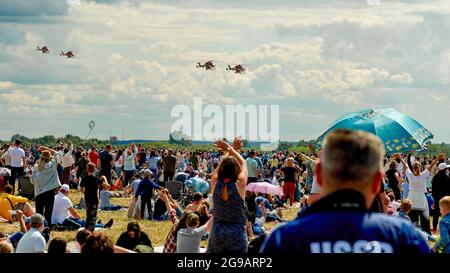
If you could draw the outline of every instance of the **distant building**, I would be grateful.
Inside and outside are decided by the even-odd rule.
[[[118,141],[118,137],[114,136],[111,136],[110,138],[110,142],[117,142]]]

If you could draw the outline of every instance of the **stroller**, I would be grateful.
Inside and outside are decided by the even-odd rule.
[[[169,192],[169,193],[178,204],[183,205],[182,203],[184,196],[184,185],[182,182],[178,181],[167,181],[165,184],[165,189],[166,187]]]
[[[28,198],[29,200],[33,200],[35,196],[34,195],[34,185],[32,182],[32,180],[31,175],[25,175],[19,178],[19,195]]]

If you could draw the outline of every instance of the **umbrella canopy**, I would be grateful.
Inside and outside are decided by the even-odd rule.
[[[384,143],[387,154],[391,154],[399,152],[407,152],[413,150],[418,150],[424,148],[425,144],[433,138],[433,134],[414,119],[398,111],[389,108],[389,109],[374,110],[370,109],[347,114],[341,117],[332,124],[317,140],[317,144],[320,145],[326,135],[336,129],[362,130],[377,135]]]
[[[255,183],[251,183],[246,186],[246,190],[255,192],[273,195],[277,195],[281,196],[284,194],[283,193],[280,187],[279,187],[267,182],[257,182]]]
[[[11,172],[8,168],[0,167],[0,176],[10,176],[11,174]]]

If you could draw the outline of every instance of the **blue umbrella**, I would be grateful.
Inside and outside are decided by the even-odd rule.
[[[387,109],[376,110],[370,109],[347,114],[341,117],[332,124],[317,140],[316,144],[320,145],[327,134],[336,129],[360,130],[372,133],[378,136],[384,143],[387,154],[402,152],[407,152],[411,150],[418,150],[424,148],[425,144],[433,138],[432,133],[425,128],[414,119],[393,109]]]

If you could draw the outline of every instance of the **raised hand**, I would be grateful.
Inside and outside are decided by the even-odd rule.
[[[234,150],[239,151],[243,145],[243,141],[242,137],[236,137],[235,139],[234,137],[233,145],[233,149],[236,149]]]
[[[222,140],[217,140],[214,144],[215,147],[220,151],[225,152],[230,151],[228,150],[232,148],[231,145],[226,142]]]

